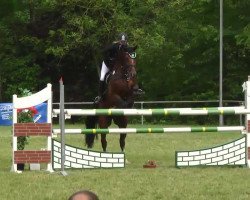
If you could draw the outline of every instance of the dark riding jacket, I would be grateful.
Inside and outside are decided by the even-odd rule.
[[[110,45],[104,48],[103,51],[104,57],[104,61],[106,65],[109,69],[112,69],[113,67],[114,62],[113,62],[117,55],[119,48],[121,44],[119,42],[115,42]]]

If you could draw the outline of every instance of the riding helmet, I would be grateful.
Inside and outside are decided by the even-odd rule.
[[[125,33],[120,33],[118,37],[119,40],[122,41],[127,41],[127,34]]]

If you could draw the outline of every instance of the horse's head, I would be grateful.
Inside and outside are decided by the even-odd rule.
[[[136,54],[135,49],[136,51],[137,46],[133,47],[125,46],[121,45],[118,51],[118,60],[120,60],[120,66],[118,65],[120,69],[120,71],[123,75],[123,77],[127,80],[129,88],[132,89],[136,89],[138,88],[136,76]]]
[[[136,76],[136,53],[135,51],[137,47],[130,47],[121,45],[118,51],[118,55],[117,57],[120,65],[117,65],[118,68],[120,68],[120,71],[123,73],[127,80],[134,79]],[[119,69],[116,68],[116,70],[119,70]]]

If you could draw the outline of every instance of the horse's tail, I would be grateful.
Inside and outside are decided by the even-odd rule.
[[[85,122],[86,128],[88,129],[92,129],[96,128],[96,127],[98,116],[87,116]],[[87,146],[87,148],[92,148],[94,143],[94,141],[96,134],[90,133],[89,134],[85,134],[85,142]]]

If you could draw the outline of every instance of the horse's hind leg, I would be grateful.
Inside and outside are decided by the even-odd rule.
[[[106,134],[101,134],[101,141],[102,147],[104,152],[106,152],[107,146]]]
[[[99,119],[99,128],[108,128],[111,124],[111,118],[109,117],[104,116],[100,116]],[[101,134],[101,141],[102,147],[104,152],[106,152],[107,146],[106,134]]]
[[[127,118],[123,116],[121,117],[115,117],[114,119],[114,123],[120,128],[126,128],[127,126]],[[123,153],[125,149],[125,143],[126,135],[127,135],[125,132],[124,134],[120,134],[120,140],[119,138],[120,145],[120,147],[122,151]]]
[[[119,143],[120,141],[120,147],[123,153],[125,149],[125,139],[127,134],[120,134],[120,138]]]
[[[95,116],[87,116],[85,121],[86,127],[86,128],[91,129],[97,128],[96,127],[97,117]],[[86,134],[85,137],[85,143],[87,146],[87,148],[92,148],[94,144],[94,140],[95,136],[94,134]]]

